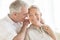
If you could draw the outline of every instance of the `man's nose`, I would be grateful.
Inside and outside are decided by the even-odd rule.
[[[26,17],[27,20],[29,18],[27,13],[25,17]]]

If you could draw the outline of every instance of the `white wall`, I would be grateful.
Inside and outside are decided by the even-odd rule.
[[[0,0],[0,19],[6,16],[9,12],[9,5],[14,1],[16,0]]]

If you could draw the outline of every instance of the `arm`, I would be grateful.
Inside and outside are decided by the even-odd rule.
[[[53,32],[49,26],[43,23],[45,22],[43,20],[42,17],[40,23],[42,23],[44,27],[43,28],[46,33],[51,36],[52,39],[56,40],[56,38]]]
[[[27,29],[27,26],[29,23],[27,19],[26,22],[24,22],[20,32],[16,35],[18,36],[15,36],[13,40],[24,40]]]
[[[56,40],[56,38],[53,32],[49,26],[48,25],[44,25],[44,27],[43,28],[46,33],[50,36],[52,36],[50,37],[54,40]]]

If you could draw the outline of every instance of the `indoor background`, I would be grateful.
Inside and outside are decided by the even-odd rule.
[[[41,13],[42,11],[42,18],[44,19],[45,23],[49,25],[56,35],[57,39],[58,40],[59,40],[60,32],[60,0],[21,0],[24,1],[28,4],[28,7],[32,5],[36,5],[40,10]],[[16,0],[0,0],[0,19],[4,18],[9,12],[9,5],[14,1]]]

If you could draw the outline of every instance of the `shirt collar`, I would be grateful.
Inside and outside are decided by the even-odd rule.
[[[8,14],[5,19],[8,19],[6,20],[12,24],[18,24],[16,23],[10,18],[9,18]],[[23,22],[18,22],[19,24],[23,24]]]
[[[15,24],[15,22],[10,18],[9,17],[7,14],[6,20],[10,23],[13,24]]]

